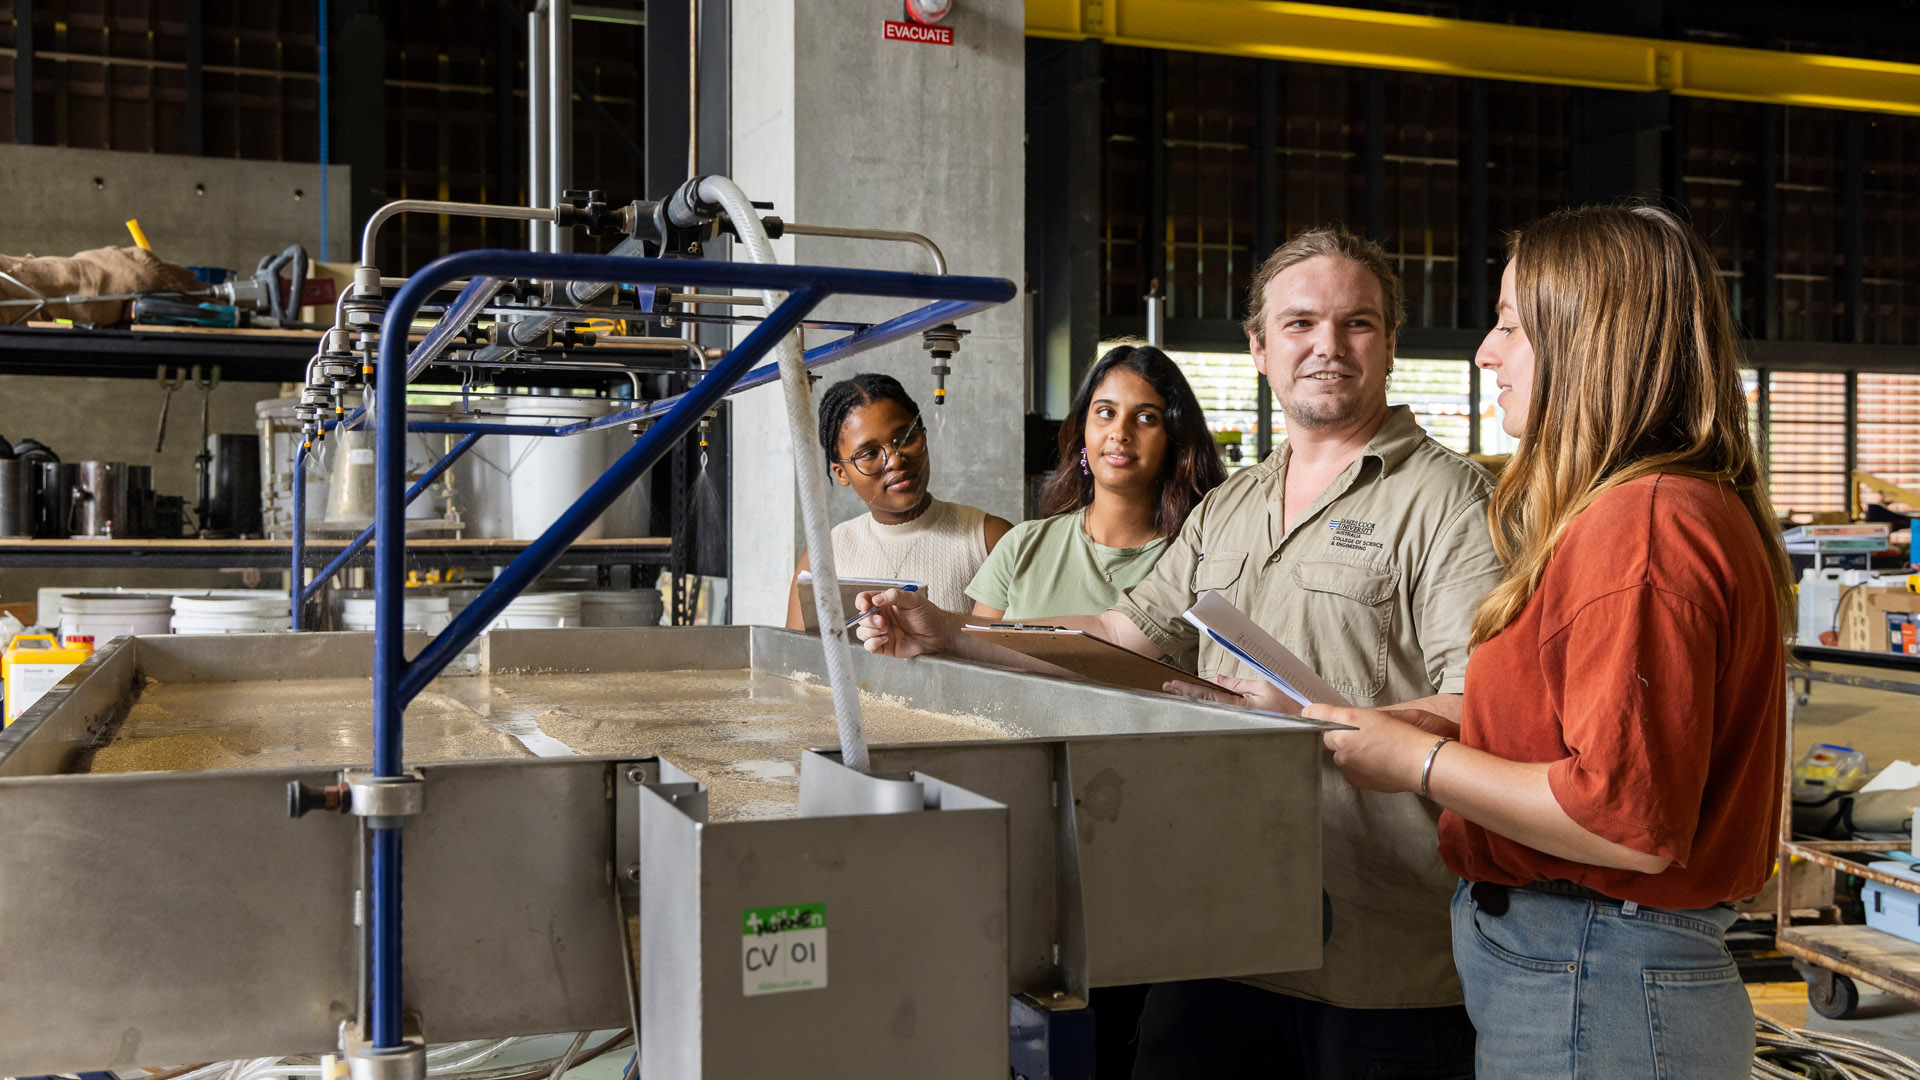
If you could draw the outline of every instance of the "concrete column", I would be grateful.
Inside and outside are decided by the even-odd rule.
[[[790,0],[732,0],[732,174],[753,199],[772,200],[786,221],[904,229],[925,233],[942,246],[953,273],[1024,279],[1024,3],[1020,0],[961,0],[943,24],[953,29],[953,46],[885,40],[883,21],[902,18],[897,8],[865,4],[795,4]],[[868,370],[898,377],[929,417],[935,495],[1019,520],[1026,378],[1021,308],[1016,302],[964,321],[970,333],[952,363],[947,405],[935,407],[930,362],[918,341],[903,342],[823,368],[820,386]],[[784,620],[788,581],[800,549],[792,448],[777,385],[733,398],[731,519],[734,621],[776,624]],[[804,263],[927,271],[927,256],[915,246],[796,236],[775,243],[782,258]],[[903,310],[896,302],[842,300],[823,310],[835,317],[874,322]],[[864,512],[858,500],[836,486],[832,509],[836,522]],[[823,332],[807,339],[810,346],[835,336]]]

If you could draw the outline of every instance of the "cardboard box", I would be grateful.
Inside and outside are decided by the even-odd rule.
[[[1890,649],[1889,615],[1920,616],[1920,596],[1897,587],[1862,586],[1857,588],[1843,589],[1838,614],[1840,647],[1873,652],[1898,651]]]
[[[1801,911],[1833,907],[1836,875],[1833,869],[1795,857],[1790,863],[1790,910]],[[1774,915],[1777,911],[1777,897],[1779,878],[1777,873],[1771,877],[1757,896],[1735,902],[1736,911],[1743,915]]]

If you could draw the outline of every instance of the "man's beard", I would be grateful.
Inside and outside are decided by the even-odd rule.
[[[1369,396],[1361,392],[1340,395],[1292,394],[1280,397],[1279,402],[1288,426],[1312,429],[1336,428],[1348,424],[1367,411],[1372,403]]]

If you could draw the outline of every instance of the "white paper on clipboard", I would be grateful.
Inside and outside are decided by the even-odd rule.
[[[1216,591],[1204,593],[1184,614],[1186,620],[1301,706],[1318,703],[1345,706],[1351,704],[1314,671]]]
[[[926,583],[917,580],[884,578],[840,577],[838,583],[844,614],[850,618],[857,613],[857,598],[860,593],[897,589],[904,591],[925,593]],[[813,592],[814,578],[809,570],[800,570],[797,577],[803,628],[810,633],[818,630],[818,621]]]

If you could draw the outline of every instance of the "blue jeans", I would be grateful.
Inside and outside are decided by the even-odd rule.
[[[1477,1080],[1628,1080],[1746,1080],[1752,1072],[1754,1021],[1750,1000],[1723,938],[1736,915],[1725,906],[1677,912],[1510,889],[1510,910],[1498,917],[1481,908],[1463,881],[1452,902],[1454,955],[1469,1013],[1477,1031]]]

